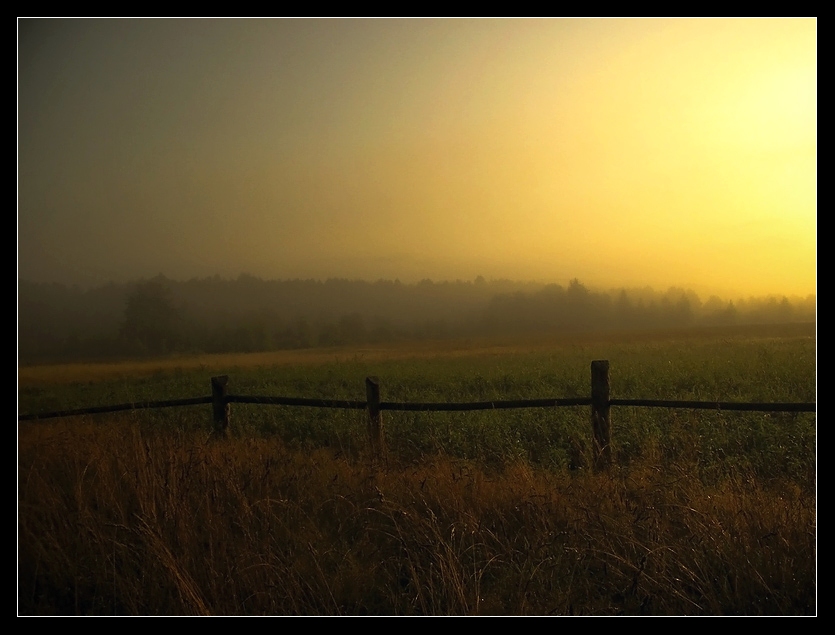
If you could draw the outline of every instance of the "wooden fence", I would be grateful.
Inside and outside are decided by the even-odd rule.
[[[610,407],[615,406],[650,407],[739,411],[780,412],[816,412],[816,402],[755,403],[751,402],[691,401],[642,399],[610,399],[609,360],[591,361],[591,393],[589,397],[486,401],[482,402],[386,402],[380,400],[380,383],[377,377],[366,377],[366,401],[262,396],[228,395],[228,376],[211,377],[212,395],[205,397],[158,401],[149,401],[44,413],[18,415],[18,421],[25,421],[132,410],[212,404],[215,431],[223,436],[229,426],[232,403],[367,410],[369,439],[373,453],[378,457],[384,450],[382,411],[461,411],[578,406],[591,406],[591,419],[596,467],[607,466],[611,460],[611,426]]]

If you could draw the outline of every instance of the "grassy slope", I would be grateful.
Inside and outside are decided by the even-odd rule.
[[[613,435],[618,467],[607,474],[588,473],[588,415],[584,408],[473,414],[386,414],[390,461],[373,467],[365,455],[363,413],[262,407],[235,407],[231,439],[210,440],[205,407],[19,425],[19,609],[20,613],[405,614],[808,614],[816,612],[815,416],[705,413],[636,409],[615,409]],[[382,378],[385,399],[423,400],[563,396],[588,393],[588,363],[595,358],[611,359],[614,396],[791,401],[815,401],[815,339],[807,334],[727,333],[538,343],[515,341],[485,351],[472,343],[448,350],[318,351],[283,364],[257,357],[205,361],[167,360],[159,367],[75,368],[69,376],[48,368],[21,372],[20,411],[93,405],[138,399],[194,396],[208,392],[208,375],[229,372],[235,393],[362,398],[362,377],[374,373]]]

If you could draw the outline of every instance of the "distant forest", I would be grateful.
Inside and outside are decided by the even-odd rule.
[[[616,330],[644,330],[693,326],[803,322],[816,321],[816,296],[797,298],[776,297],[722,300],[714,296],[703,302],[694,292],[674,287],[662,292],[645,289],[590,290],[575,278],[567,286],[477,278],[471,281],[402,283],[396,280],[371,282],[343,279],[270,281],[243,274],[233,281],[216,277],[179,282],[160,276],[123,284],[113,283],[90,289],[18,280],[18,357],[20,363],[136,357],[174,353],[248,352],[383,342],[406,339],[438,339],[458,337]]]

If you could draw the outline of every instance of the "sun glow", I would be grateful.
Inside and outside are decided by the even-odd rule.
[[[575,276],[592,285],[692,286],[730,293],[814,293],[816,286],[816,211],[817,61],[815,20],[565,20],[277,21],[33,21],[20,33],[20,264],[22,277],[47,280],[93,273],[106,279],[166,273],[174,277],[248,272],[265,277],[327,277],[469,279],[476,275],[565,282]]]

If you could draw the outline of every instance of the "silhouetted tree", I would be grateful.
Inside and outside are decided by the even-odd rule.
[[[151,280],[138,283],[127,299],[122,327],[120,333],[123,338],[142,344],[148,352],[157,354],[173,350],[177,339],[179,328],[179,315],[173,303],[171,291],[166,279],[161,275]]]

